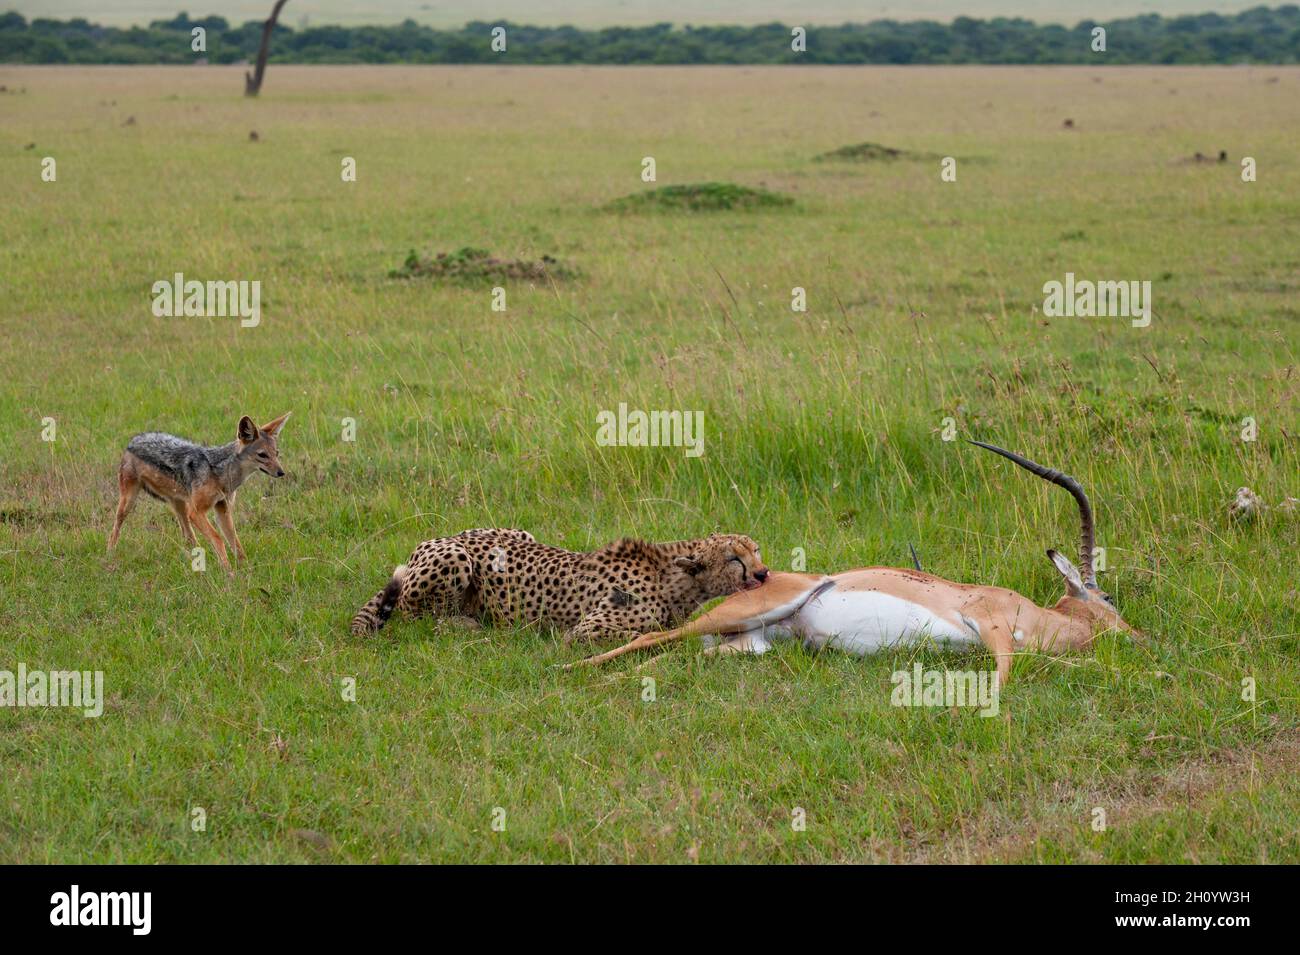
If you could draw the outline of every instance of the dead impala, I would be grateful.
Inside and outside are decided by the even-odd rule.
[[[766,652],[774,639],[794,637],[817,649],[830,646],[862,656],[889,647],[927,642],[958,648],[985,645],[995,656],[1000,685],[1008,681],[1013,653],[1029,649],[1057,653],[1088,648],[1099,632],[1118,631],[1141,640],[1144,635],[1124,622],[1109,596],[1098,587],[1093,567],[1094,519],[1091,504],[1076,479],[993,445],[971,442],[1009,459],[1034,474],[1069,491],[1078,504],[1081,518],[1080,569],[1055,549],[1046,552],[1065,581],[1067,592],[1053,607],[1039,607],[1023,595],[1004,588],[956,583],[917,570],[877,567],[853,570],[828,576],[773,572],[761,587],[734,594],[712,610],[676,629],[643,634],[622,646],[569,665],[599,664],[623,654],[694,636],[720,635],[724,640],[706,652]]]

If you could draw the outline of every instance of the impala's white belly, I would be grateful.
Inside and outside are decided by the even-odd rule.
[[[879,591],[830,589],[808,601],[788,622],[788,626],[816,648],[827,646],[864,656],[890,647],[931,641],[961,648],[980,645],[979,635],[971,628],[951,622],[923,606]]]

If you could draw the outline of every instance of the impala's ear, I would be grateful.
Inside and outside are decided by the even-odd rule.
[[[249,416],[245,415],[240,420],[238,425],[237,434],[238,440],[244,444],[250,444],[258,438],[259,432],[257,427]]]
[[[705,569],[705,565],[694,557],[690,556],[678,556],[673,560],[674,565],[691,575],[697,575]]]
[[[286,412],[285,414],[262,426],[260,430],[268,434],[273,438],[277,438],[280,431],[283,425],[292,412]]]
[[[1087,592],[1079,571],[1072,562],[1055,550],[1049,549],[1046,553],[1065,580],[1070,596],[1079,597],[1087,597]]]

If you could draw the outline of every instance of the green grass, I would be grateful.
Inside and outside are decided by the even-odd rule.
[[[1300,272],[1295,70],[1068,70],[272,69],[263,98],[246,102],[238,69],[0,69],[0,82],[23,87],[0,129],[0,334],[0,667],[102,669],[109,703],[97,721],[66,710],[0,710],[0,861],[820,861],[839,860],[1300,861],[1294,826],[1300,795],[1285,762],[1300,726],[1300,587],[1294,569],[1300,522],[1281,514],[1240,526],[1226,517],[1236,487],[1247,484],[1272,504],[1300,493],[1297,276]],[[1093,496],[1109,566],[1101,579],[1149,647],[1104,638],[1093,655],[1019,659],[999,717],[889,706],[890,678],[913,654],[857,659],[785,646],[766,657],[710,660],[685,643],[645,670],[558,671],[582,652],[536,630],[479,631],[395,621],[370,643],[349,638],[346,622],[420,539],[476,526],[520,526],[553,544],[586,549],[627,533],[665,540],[726,530],[755,536],[771,566],[787,569],[800,548],[813,572],[907,562],[912,541],[929,571],[1054,602],[1061,588],[1043,548],[1073,549],[1077,520],[1066,494],[942,432],[948,417],[959,435],[993,440],[1078,476]],[[111,561],[105,555],[119,452],[132,433],[156,427],[214,443],[231,440],[241,413],[265,420],[286,411],[282,481],[252,478],[235,513],[250,560],[235,577],[193,572],[169,510],[141,500]],[[388,278],[407,251],[469,247],[532,261],[551,254],[582,273],[580,282],[508,284],[506,312],[492,311],[490,288]],[[639,191],[643,156],[657,157],[659,185],[736,180],[796,198],[785,210],[615,217],[600,211],[608,197]],[[1144,330],[1121,319],[1043,319],[1042,285],[1070,271],[1087,278],[1152,280],[1156,319]],[[149,286],[179,271],[192,278],[261,280],[263,321],[152,317]],[[596,415],[619,406],[704,411],[706,453],[597,446]],[[864,139],[989,160],[941,183],[938,162],[836,166],[809,157]],[[920,651],[927,667],[988,668],[990,658]],[[1173,167],[1177,157],[1225,148],[1225,167]],[[1239,181],[1240,155],[1258,159],[1259,182]],[[39,181],[45,155],[58,159],[58,182]],[[342,157],[357,158],[358,182],[341,182]],[[793,287],[807,289],[808,312],[790,311]],[[1258,441],[1240,440],[1243,418],[1258,420]],[[44,417],[57,420],[57,441],[40,440]],[[206,810],[207,831],[191,831],[192,808]]]

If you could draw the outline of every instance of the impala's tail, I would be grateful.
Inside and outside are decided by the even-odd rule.
[[[355,636],[369,636],[382,628],[392,614],[398,603],[407,571],[406,565],[399,565],[386,586],[361,608],[353,618],[351,624],[351,633]]]

